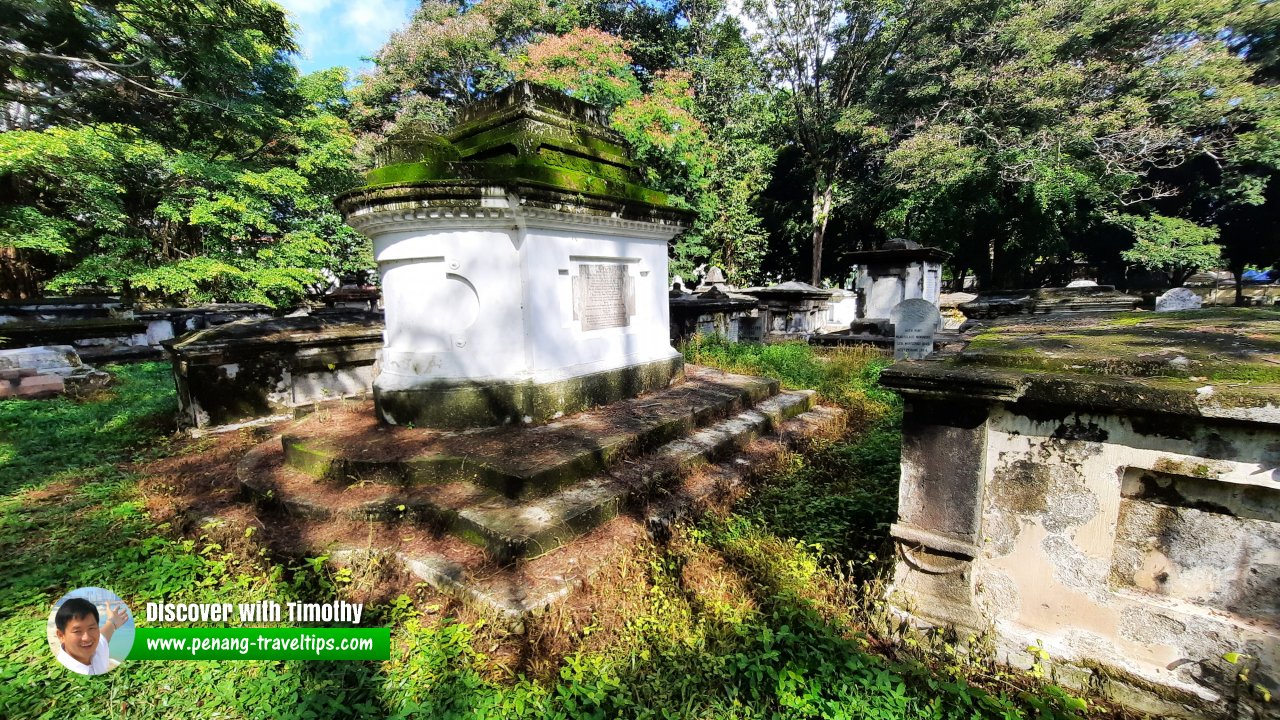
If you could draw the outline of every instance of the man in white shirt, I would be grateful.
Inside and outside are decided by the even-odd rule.
[[[106,610],[106,622],[100,625],[99,611],[93,603],[83,598],[73,597],[66,600],[58,609],[55,616],[56,633],[60,646],[57,656],[58,661],[73,672],[88,675],[102,674],[110,670],[109,640],[115,630],[127,622],[127,612],[114,608],[108,603]]]

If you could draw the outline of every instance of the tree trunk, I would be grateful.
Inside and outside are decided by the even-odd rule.
[[[812,198],[812,249],[813,253],[810,284],[820,288],[822,284],[822,253],[826,230],[833,200],[833,188],[825,176],[819,174],[815,179]]]

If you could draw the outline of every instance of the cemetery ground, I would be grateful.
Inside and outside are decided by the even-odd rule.
[[[896,513],[901,402],[875,382],[888,360],[870,350],[815,351],[800,343],[757,347],[696,338],[684,351],[689,362],[779,378],[786,387],[817,389],[824,401],[847,408],[851,420],[843,435],[773,459],[748,496],[726,511],[676,529],[668,541],[644,543],[610,564],[570,598],[515,628],[371,561],[346,567],[281,551],[240,493],[233,466],[269,429],[245,430],[193,439],[173,434],[175,402],[170,368],[164,362],[115,366],[116,384],[86,397],[0,403],[0,716],[10,718],[633,717],[1061,718],[1114,716],[1112,711],[1046,683],[1038,667],[1028,674],[998,668],[981,655],[982,640],[916,632],[893,618],[879,601],[890,561],[887,528]],[[392,627],[392,658],[386,662],[130,662],[102,678],[69,674],[52,659],[43,630],[51,602],[72,586],[109,586],[137,611],[148,602],[242,602],[340,597],[369,603],[363,624]],[[204,522],[210,515],[246,522]]]

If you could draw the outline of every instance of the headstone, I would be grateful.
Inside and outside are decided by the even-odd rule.
[[[932,302],[920,298],[906,299],[894,307],[890,314],[890,319],[895,329],[894,359],[923,359],[932,353],[934,348],[934,337],[940,322],[940,314],[938,308]]]
[[[1177,287],[1170,290],[1157,298],[1155,308],[1156,312],[1167,312],[1199,309],[1202,305],[1202,299],[1193,291],[1184,287]]]
[[[1065,286],[1069,288],[1084,287],[1095,287],[1099,285],[1096,281],[1088,279],[1077,279],[1070,282]]]

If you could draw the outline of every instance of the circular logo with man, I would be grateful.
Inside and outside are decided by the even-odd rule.
[[[134,625],[131,613],[122,600],[112,591],[96,587],[83,587],[70,592],[56,602],[50,614],[48,625],[49,642],[57,660],[71,671],[86,675],[101,675],[113,669],[128,656],[134,640]]]

